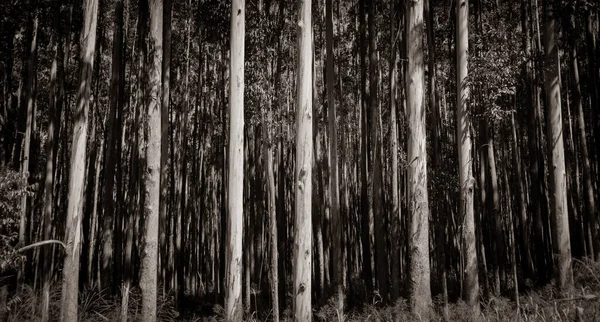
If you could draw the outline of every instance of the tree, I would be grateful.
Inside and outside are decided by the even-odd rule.
[[[146,94],[147,92],[146,122],[144,130],[147,142],[145,160],[146,166],[144,174],[144,211],[145,215],[144,226],[145,237],[141,259],[140,286],[142,293],[142,321],[155,322],[156,320],[158,245],[160,198],[160,181],[161,173],[160,168],[161,150],[161,87],[163,48],[162,49],[163,39],[162,35],[163,29],[163,0],[149,0],[149,20],[150,24],[148,45],[149,63],[146,71],[147,75]]]
[[[573,285],[573,280],[571,266],[570,234],[569,229],[566,184],[565,162],[562,124],[561,99],[561,91],[560,86],[557,35],[555,21],[554,0],[545,0],[544,5],[545,28],[544,33],[544,73],[546,97],[546,107],[547,127],[548,159],[552,166],[550,171],[551,205],[551,214],[555,278],[557,289],[563,294],[569,292]]]
[[[162,78],[161,127],[161,187],[160,196],[161,200],[159,218],[160,222],[159,243],[161,249],[160,266],[164,286],[166,289],[166,273],[168,265],[167,238],[167,208],[168,186],[167,182],[168,174],[169,123],[169,113],[171,77],[171,49],[172,27],[172,0],[164,0],[163,33],[163,53]]]
[[[391,266],[391,271],[392,289],[391,300],[396,301],[400,294],[400,214],[400,198],[398,186],[399,183],[398,178],[399,167],[398,152],[398,137],[397,106],[396,102],[397,94],[398,61],[396,32],[397,18],[395,1],[391,1],[390,8],[390,40],[391,46],[389,84],[390,92],[390,150],[392,162],[391,166],[392,176],[392,201],[391,224],[392,229]]]
[[[293,309],[295,321],[312,321],[311,297],[312,237],[312,220],[311,216],[312,198],[312,155],[313,151],[312,130],[312,70],[313,54],[312,19],[311,0],[300,0],[298,6],[298,60],[296,102],[296,120],[297,124],[296,145],[296,166],[294,178],[295,186],[295,209],[293,262]]]
[[[418,0],[409,3],[407,10],[407,50],[408,64],[406,78],[408,122],[409,122],[407,155],[408,167],[410,224],[409,232],[410,262],[411,274],[410,278],[412,287],[410,296],[412,313],[427,320],[432,303],[430,285],[429,242],[429,210],[427,184],[427,165],[425,119],[424,92],[423,37],[423,0]]]
[[[343,273],[342,227],[340,218],[339,203],[338,166],[337,145],[336,108],[334,98],[334,66],[333,21],[333,11],[332,0],[326,0],[326,28],[327,60],[326,64],[327,74],[327,95],[328,117],[328,128],[330,139],[329,143],[330,163],[330,181],[329,185],[330,191],[331,222],[332,230],[331,235],[333,239],[332,244],[334,291],[336,297],[336,308],[340,316],[343,316],[344,304]]]
[[[30,180],[30,159],[32,142],[35,130],[36,102],[35,103],[36,89],[36,64],[38,49],[37,42],[38,36],[38,24],[39,20],[36,6],[34,4],[33,11],[28,16],[27,35],[28,47],[26,68],[24,68],[25,74],[25,86],[21,103],[23,104],[22,109],[25,113],[25,124],[23,146],[20,157],[20,170],[25,180]],[[26,246],[29,242],[27,231],[28,225],[28,204],[29,196],[25,194],[21,200],[21,212],[19,230],[19,244]],[[21,279],[23,273],[23,267],[19,272]]]
[[[57,3],[54,7],[53,19],[54,27],[54,32],[51,37],[52,49],[54,55],[51,68],[50,79],[50,96],[49,109],[48,136],[46,144],[46,153],[47,157],[44,190],[43,223],[43,236],[44,240],[50,240],[52,231],[52,215],[54,196],[54,177],[56,166],[56,159],[55,146],[58,142],[56,132],[57,123],[60,123],[60,112],[58,104],[58,88],[57,84],[59,51],[62,39],[60,19],[61,8],[61,4]],[[45,322],[49,320],[51,270],[47,268],[43,275],[43,287],[41,320]],[[49,247],[45,247],[42,257],[44,261],[50,261],[52,253]]]
[[[226,320],[231,321],[238,321],[242,319],[242,302],[241,293],[242,263],[243,211],[244,159],[244,56],[245,24],[245,0],[232,0],[230,43],[230,75],[229,112],[230,116],[228,166],[228,210],[227,230],[226,277]]]
[[[106,148],[105,179],[103,196],[105,203],[103,215],[103,227],[102,232],[103,236],[102,279],[102,286],[105,288],[112,288],[113,273],[113,236],[114,214],[114,202],[113,195],[117,162],[117,151],[116,147],[118,143],[117,133],[119,133],[120,124],[117,121],[117,113],[121,114],[121,109],[122,103],[120,99],[121,82],[125,81],[121,75],[123,43],[123,21],[124,17],[123,8],[123,0],[118,0],[115,4],[115,17],[113,31],[113,38],[112,59],[110,89],[111,93],[106,138],[107,143]]]
[[[474,209],[474,184],[472,158],[471,121],[468,103],[470,93],[468,83],[468,20],[469,10],[467,0],[456,0],[456,7],[456,57],[457,85],[457,136],[459,163],[459,182],[460,188],[459,215],[463,220],[463,245],[462,254],[464,258],[465,275],[463,288],[466,302],[472,309],[475,316],[479,316],[479,289]]]
[[[98,15],[98,0],[86,0],[84,4],[84,19],[80,39],[81,60],[79,82],[77,93],[71,156],[68,193],[68,202],[66,222],[66,246],[63,269],[61,321],[77,321],[78,303],[79,264],[81,241],[81,229],[83,210],[83,200],[87,137],[88,119],[90,99],[90,87],[94,62],[94,56],[96,40],[96,31]]]
[[[360,172],[361,196],[360,194],[361,204],[361,228],[362,262],[362,278],[370,291],[373,287],[372,282],[372,264],[371,241],[371,228],[372,222],[369,210],[368,181],[368,139],[367,97],[366,80],[366,50],[367,46],[365,20],[366,12],[366,0],[359,0],[359,43],[360,51],[359,55],[360,65],[360,125],[361,137]]]
[[[384,229],[383,224],[384,220],[383,205],[382,176],[382,151],[381,146],[380,113],[378,93],[380,84],[378,72],[379,64],[378,60],[376,20],[375,1],[370,1],[368,9],[369,53],[370,58],[369,69],[369,103],[371,111],[371,123],[370,121],[372,156],[373,163],[372,178],[372,211],[375,227],[375,231],[380,232]],[[387,300],[389,287],[387,259],[387,252],[384,234],[378,233],[375,234],[376,262],[376,275],[379,286],[379,291],[383,299]]]

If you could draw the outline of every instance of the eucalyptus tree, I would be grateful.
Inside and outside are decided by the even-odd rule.
[[[225,305],[227,321],[240,321],[243,313],[242,307],[241,286],[243,257],[242,245],[243,231],[243,204],[244,196],[243,192],[244,180],[244,62],[245,18],[245,0],[233,0],[231,10],[230,55],[230,71],[229,104],[230,124],[229,128],[228,181],[227,235],[226,270],[226,301]]]
[[[313,146],[312,83],[313,41],[311,0],[300,0],[298,4],[298,62],[296,92],[296,165],[294,178],[295,186],[295,210],[294,233],[293,266],[293,309],[295,321],[312,321],[311,295],[312,237],[312,172]]]
[[[78,317],[78,293],[81,245],[81,231],[83,212],[83,197],[85,178],[87,135],[91,80],[94,63],[94,57],[96,41],[96,32],[98,16],[98,0],[85,0],[84,5],[84,20],[80,37],[80,53],[81,61],[75,111],[74,127],[72,141],[71,163],[68,190],[68,201],[66,223],[66,253],[64,257],[62,292],[61,321],[76,321]]]

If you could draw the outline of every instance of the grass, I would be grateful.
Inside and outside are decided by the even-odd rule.
[[[520,306],[518,310],[515,301],[504,297],[493,297],[481,301],[481,317],[474,316],[466,304],[460,300],[449,305],[450,321],[520,321],[524,322],[535,321],[600,321],[600,264],[591,261],[574,259],[573,270],[575,288],[572,294],[565,298],[559,298],[551,285],[538,289],[534,289],[520,295]],[[213,322],[224,321],[224,308],[220,305],[215,303],[211,296],[206,299],[186,299],[184,307],[189,308],[180,315],[176,310],[173,295],[160,292],[157,301],[159,321],[208,321]],[[403,298],[392,305],[383,305],[376,293],[372,298],[367,300],[361,305],[356,304],[357,300],[348,295],[347,301],[356,305],[343,317],[343,321],[420,321],[419,317],[411,315],[409,303]],[[86,288],[80,293],[79,320],[84,322],[109,321],[119,321],[121,306],[120,298],[116,298],[97,288]],[[8,321],[38,321],[40,313],[41,293],[25,285],[18,295],[13,296],[7,305],[10,311]],[[330,300],[326,304],[315,310],[314,321],[342,321],[341,317],[335,308],[334,301]],[[255,299],[264,303],[252,304],[254,309],[247,317],[247,321],[271,321],[268,299]],[[130,321],[139,321],[140,317],[139,306],[142,299],[138,289],[133,289],[128,293],[129,299],[128,316]],[[51,300],[50,313],[51,321],[60,321],[60,285],[53,285],[50,296]],[[435,307],[432,311],[432,321],[443,321],[440,300],[434,299]],[[291,309],[282,310],[282,319],[290,320]],[[360,299],[365,298],[364,294],[359,294]]]

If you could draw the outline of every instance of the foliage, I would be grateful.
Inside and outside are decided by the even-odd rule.
[[[16,268],[18,264],[18,257],[16,253],[15,248],[18,242],[18,237],[21,201],[24,195],[33,195],[32,186],[27,185],[26,181],[21,174],[5,167],[0,167],[0,276],[11,270]]]
[[[79,321],[118,321],[120,317],[121,307],[121,302],[119,298],[112,297],[107,290],[103,290],[96,286],[84,288],[79,294]],[[40,289],[36,290],[27,284],[20,291],[8,304],[9,312],[9,317],[8,321],[40,321],[39,311],[40,305],[42,300]],[[175,308],[173,294],[162,294],[162,291],[157,299],[157,313],[159,321],[176,321],[179,314]],[[61,292],[61,283],[51,284],[50,291],[50,321],[58,321],[60,314]],[[128,319],[132,321],[138,321],[141,313],[138,308],[141,303],[141,294],[139,289],[132,289],[129,295]]]

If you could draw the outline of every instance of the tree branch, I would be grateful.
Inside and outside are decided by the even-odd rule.
[[[43,241],[28,245],[18,249],[17,252],[21,253],[26,251],[27,250],[41,246],[43,246],[49,244],[58,244],[61,246],[66,250],[67,246],[62,242],[58,240],[45,240],[47,241]]]

